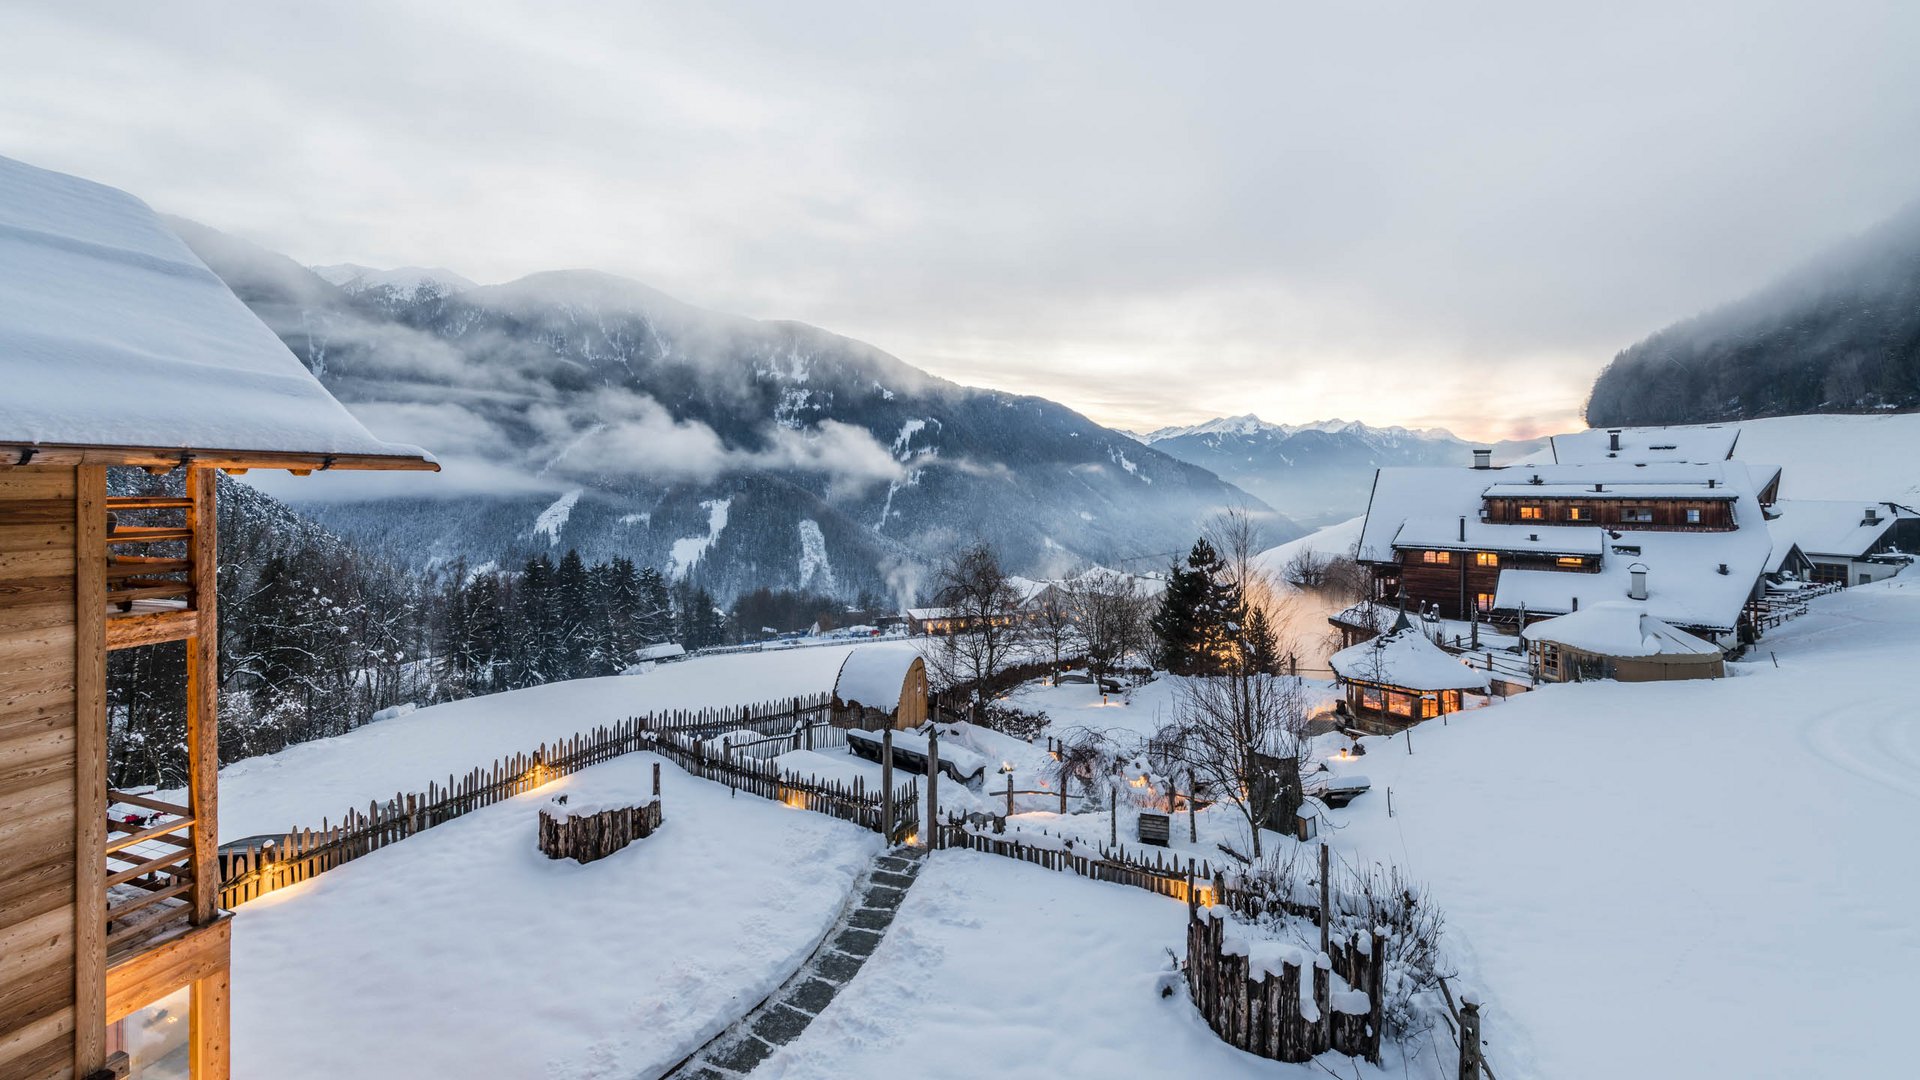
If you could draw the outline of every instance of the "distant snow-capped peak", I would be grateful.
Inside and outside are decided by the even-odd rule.
[[[1267,422],[1250,413],[1239,416],[1218,418],[1194,425],[1164,427],[1135,438],[1147,444],[1189,435],[1221,435],[1248,436],[1266,432],[1285,438],[1309,431],[1331,434],[1349,434],[1361,437],[1410,438],[1459,441],[1451,432],[1441,428],[1413,429],[1398,426],[1374,427],[1358,421],[1345,421],[1337,418],[1298,424],[1279,424]]]

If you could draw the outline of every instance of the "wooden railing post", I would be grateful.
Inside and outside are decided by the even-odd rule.
[[[1471,993],[1461,994],[1459,1045],[1458,1080],[1479,1080],[1483,1062],[1478,1001]]]
[[[928,726],[928,780],[925,827],[928,831],[926,847],[930,850],[937,850],[941,843],[937,793],[940,765],[937,724]]]

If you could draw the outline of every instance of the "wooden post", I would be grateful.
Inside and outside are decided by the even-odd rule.
[[[940,766],[937,724],[928,726],[928,757],[927,819],[925,827],[928,831],[926,847],[930,850],[936,850],[940,844],[937,788]]]
[[[1197,844],[1197,823],[1195,801],[1197,789],[1193,772],[1189,770],[1189,792],[1188,801],[1190,836],[1190,844]]]
[[[1014,792],[1013,781],[1013,774],[1010,770],[1006,775],[1007,779],[1006,794],[1006,816],[1010,818],[1014,812],[1013,796]]]
[[[652,768],[652,793],[656,798],[660,796],[661,792],[661,767],[659,762],[654,762]]]
[[[106,866],[107,747],[106,686],[106,467],[81,465],[74,470],[75,663],[74,802],[75,841],[74,972],[74,1045],[76,1060],[83,1072],[105,1062]],[[212,829],[196,827],[193,836],[212,835]]]
[[[1479,1005],[1472,995],[1463,993],[1460,1012],[1458,1080],[1479,1080],[1483,1062],[1480,1029]]]
[[[205,926],[214,920],[218,903],[217,837],[218,705],[216,580],[217,566],[216,472],[208,468],[192,468],[187,472],[185,494],[192,504],[186,513],[192,530],[190,549],[193,606],[196,613],[194,635],[187,640],[187,695],[189,782],[189,809],[196,823],[191,834],[193,847],[192,924]]]
[[[1118,788],[1112,777],[1108,777],[1108,782],[1110,798],[1110,846],[1117,847],[1117,824],[1119,813],[1119,797]]]
[[[1319,877],[1320,909],[1319,913],[1320,945],[1321,952],[1328,952],[1330,940],[1330,914],[1329,851],[1326,841],[1322,840],[1319,852]]]
[[[893,782],[892,728],[890,724],[883,732],[882,747],[882,814],[883,834],[888,844],[894,843],[895,816]]]

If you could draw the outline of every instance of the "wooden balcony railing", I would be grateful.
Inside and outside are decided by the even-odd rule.
[[[191,892],[195,878],[194,831],[198,825],[188,808],[145,796],[111,790],[106,851],[106,945],[111,962],[187,928],[192,916]]]
[[[198,631],[200,609],[207,606],[198,592],[212,585],[210,540],[211,508],[211,483],[207,483],[207,496],[125,496],[105,498],[105,593],[109,650],[184,639]]]

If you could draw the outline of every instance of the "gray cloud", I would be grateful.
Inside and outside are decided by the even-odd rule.
[[[155,203],[319,263],[444,264],[483,282],[555,267],[592,266],[632,276],[708,307],[811,322],[868,340],[942,376],[1058,398],[1103,421],[1142,426],[1252,409],[1277,420],[1342,415],[1494,435],[1568,423],[1592,375],[1615,351],[1663,324],[1740,293],[1920,194],[1920,68],[1910,62],[1920,7],[1889,2],[1384,5],[584,5],[481,1],[459,7],[391,0],[320,5],[10,5],[0,48],[0,144],[7,153],[130,188]],[[698,460],[697,432],[675,450]]]

